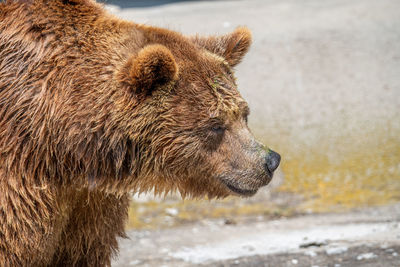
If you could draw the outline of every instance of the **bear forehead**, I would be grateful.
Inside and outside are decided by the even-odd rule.
[[[183,69],[180,70],[180,76],[181,82],[177,83],[178,96],[180,99],[176,102],[184,105],[193,112],[198,111],[202,114],[208,114],[211,118],[216,117],[223,119],[236,119],[243,116],[247,116],[249,112],[248,104],[242,97],[237,89],[236,80],[231,69],[226,61],[222,57],[205,50],[200,50],[195,62],[191,61],[190,64],[184,64]]]
[[[248,115],[249,109],[247,104],[238,91],[235,84],[227,82],[219,76],[215,76],[214,78],[209,78],[204,80],[194,81],[178,89],[181,90],[173,101],[176,108],[183,116],[190,116],[192,115],[200,119],[200,117],[206,117],[203,119],[214,118],[218,118],[222,120],[235,120],[241,117]]]

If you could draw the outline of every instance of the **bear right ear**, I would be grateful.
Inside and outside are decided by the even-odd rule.
[[[156,89],[169,83],[177,79],[178,71],[178,67],[170,50],[164,46],[155,44],[156,45],[148,45],[141,49],[138,54],[130,57],[122,69],[118,72],[117,77],[120,83],[128,86],[133,93],[149,95]]]
[[[237,27],[235,31],[229,34],[221,36],[202,37],[198,36],[192,37],[192,41],[196,44],[205,49],[213,53],[222,57],[227,61],[229,65],[233,67],[237,65],[242,59],[249,49],[252,42],[252,37],[251,33],[249,29],[245,27]]]

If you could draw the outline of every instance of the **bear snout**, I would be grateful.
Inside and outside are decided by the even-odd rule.
[[[265,159],[265,163],[266,162],[264,166],[266,171],[272,176],[273,172],[277,169],[280,163],[281,157],[279,154],[271,150],[270,149]]]

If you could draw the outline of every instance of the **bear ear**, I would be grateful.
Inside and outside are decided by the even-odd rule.
[[[210,37],[206,38],[197,36],[192,39],[195,43],[213,53],[218,55],[222,57],[227,61],[230,66],[235,66],[240,63],[242,59],[249,49],[252,42],[252,36],[251,32],[248,28],[244,27],[237,27],[235,31],[229,34],[218,37]]]
[[[157,45],[148,45],[141,49],[138,54],[130,57],[124,66],[119,72],[117,76],[119,82],[128,86],[133,93],[149,95],[157,88],[165,85],[177,79],[178,73],[178,67],[170,50],[164,46],[155,44]]]

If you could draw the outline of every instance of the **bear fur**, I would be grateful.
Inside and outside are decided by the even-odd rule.
[[[248,107],[236,88],[232,68],[241,61],[251,42],[251,33],[245,28],[238,28],[233,33],[222,36],[204,37],[197,36],[187,37],[172,31],[121,20],[107,13],[100,4],[90,0],[8,0],[0,4],[0,266],[110,266],[112,256],[118,251],[117,237],[123,237],[130,193],[154,190],[157,195],[177,190],[184,197],[224,197],[230,195],[252,195],[272,178],[272,173],[265,170],[265,157],[268,153],[252,136],[247,127]]]

